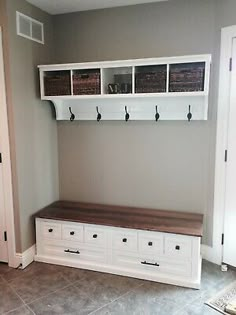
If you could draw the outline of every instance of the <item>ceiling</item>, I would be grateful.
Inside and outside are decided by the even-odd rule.
[[[51,14],[61,14],[75,12],[80,11],[84,11],[98,9],[115,7],[131,5],[149,3],[165,1],[169,0],[27,0],[28,2],[45,11]]]

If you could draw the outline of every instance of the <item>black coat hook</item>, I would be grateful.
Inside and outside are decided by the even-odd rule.
[[[125,121],[127,122],[129,120],[130,116],[127,110],[127,106],[125,106],[125,114],[126,112],[125,117]]]
[[[159,114],[157,106],[155,106],[156,109],[155,120],[158,121],[160,117],[160,114]]]
[[[187,115],[187,118],[190,123],[191,118],[192,120],[191,106],[190,104],[189,106],[189,111]]]
[[[98,109],[98,106],[96,106],[97,114],[97,121],[99,122],[101,120],[102,116]]]
[[[71,113],[70,120],[72,122],[73,122],[75,118],[75,116],[72,111],[71,108],[72,107],[69,107],[70,115]]]

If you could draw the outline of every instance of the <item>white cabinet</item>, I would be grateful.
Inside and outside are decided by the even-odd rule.
[[[195,288],[200,288],[201,267],[200,246],[200,237],[194,236],[140,230],[79,223],[65,221],[52,220],[37,218],[36,223],[37,253],[35,259],[37,261],[87,269],[111,273],[143,279]]]
[[[51,100],[55,105],[57,120],[148,120],[207,120],[211,55],[190,56],[161,58],[152,58],[118,61],[113,61],[67,64],[55,65],[39,65],[41,92],[41,100]]]

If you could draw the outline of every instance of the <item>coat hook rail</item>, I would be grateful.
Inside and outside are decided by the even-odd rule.
[[[125,114],[126,112],[125,117],[125,121],[127,122],[130,118],[130,116],[127,109],[127,106],[125,106]]]
[[[102,116],[100,112],[99,111],[98,106],[96,106],[97,116],[97,121],[99,122],[102,118]]]
[[[69,107],[69,111],[71,115],[70,117],[70,121],[73,122],[75,120],[75,116],[73,112],[72,111],[71,107]]]
[[[191,107],[191,105],[189,105],[188,109],[189,107],[189,113],[188,111],[187,118],[189,122],[190,122],[192,118]]]

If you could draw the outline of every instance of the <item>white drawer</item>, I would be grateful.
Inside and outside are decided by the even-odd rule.
[[[62,224],[53,222],[47,221],[43,221],[42,223],[41,221],[42,233],[43,238],[54,239],[56,239],[60,240],[61,238],[61,225]]]
[[[63,224],[62,227],[62,239],[65,240],[72,241],[76,241],[83,242],[83,225],[77,224]]]
[[[113,230],[112,238],[113,248],[115,249],[122,250],[137,251],[137,232],[124,229]]]
[[[163,254],[164,242],[164,238],[162,233],[145,231],[139,231],[138,234],[138,245],[139,253],[150,254],[158,254],[162,255]]]
[[[107,232],[106,228],[102,228],[94,226],[85,225],[84,230],[84,239],[85,243],[96,246],[105,247],[106,247],[107,241]]]
[[[164,249],[165,255],[176,259],[183,259],[181,260],[191,259],[192,251],[192,241],[191,237],[179,235],[175,235],[169,234],[171,235],[166,234],[165,237],[165,247]]]
[[[147,273],[149,273],[153,275],[158,274],[164,274],[168,275],[171,274],[175,276],[180,276],[191,277],[191,262],[185,262],[175,261],[172,259],[161,259],[156,256],[156,257],[145,255],[134,254],[130,254],[119,251],[114,251],[112,264],[127,269],[141,271]]]
[[[51,243],[48,243],[43,245],[43,253],[48,256],[55,256],[65,258],[69,260],[67,261],[73,260],[90,263],[88,262],[91,262],[106,263],[107,259],[107,255],[105,250],[104,249],[100,249],[88,247],[74,243],[70,243],[62,245],[55,244]]]

